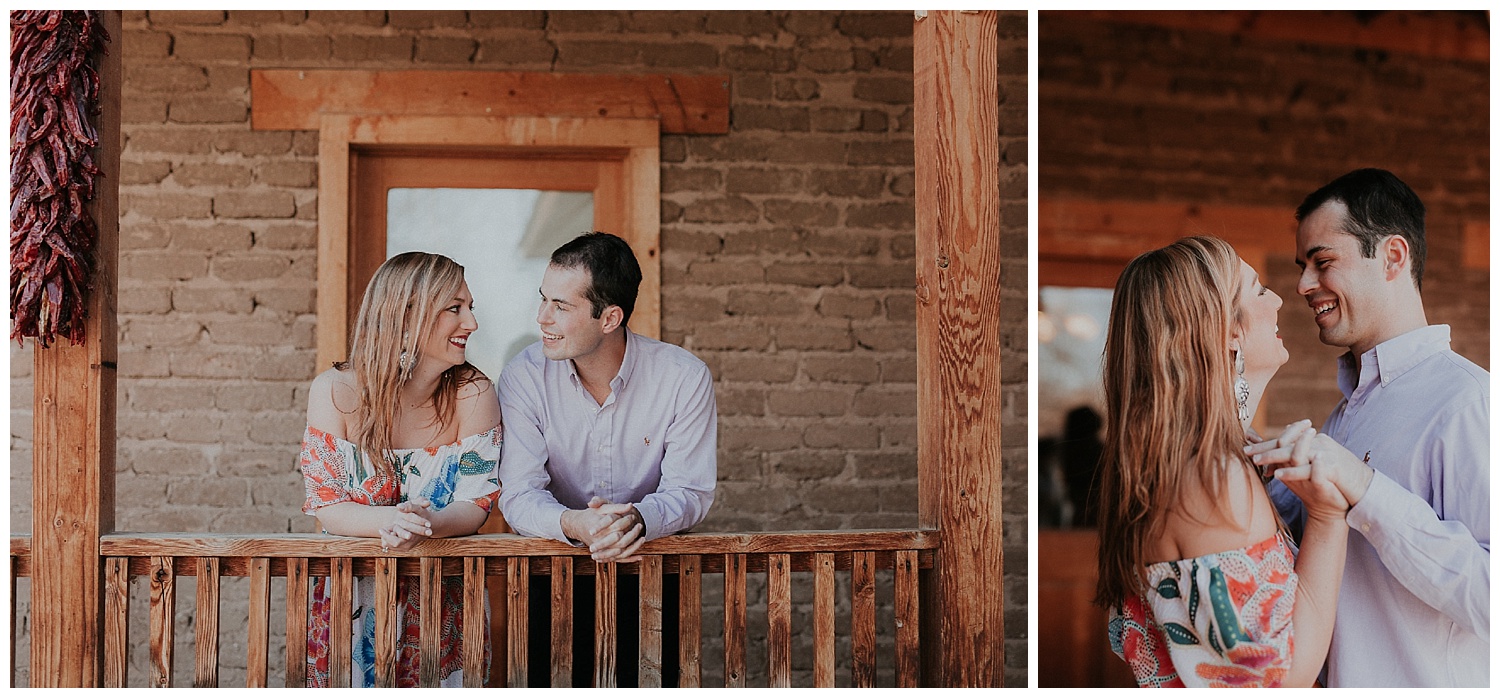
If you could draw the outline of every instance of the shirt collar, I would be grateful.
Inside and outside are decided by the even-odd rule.
[[[1338,385],[1345,398],[1349,397],[1360,384],[1367,384],[1378,379],[1383,387],[1431,356],[1451,348],[1451,328],[1447,325],[1428,325],[1388,340],[1372,348],[1357,358],[1349,351],[1339,357]]]
[[[634,335],[628,328],[622,326],[621,329],[624,333],[625,343],[625,352],[621,366],[615,378],[611,380],[610,385],[614,388],[616,380],[622,388],[629,380],[634,368],[636,360]],[[576,382],[582,381],[577,372],[576,363],[572,360],[567,360],[566,364],[571,378]]]

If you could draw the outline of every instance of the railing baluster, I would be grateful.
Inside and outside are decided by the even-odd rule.
[[[642,558],[639,564],[640,635],[639,644],[640,660],[639,687],[662,687],[663,595],[662,556],[650,555]]]
[[[218,687],[218,651],[220,560],[215,557],[198,557],[196,561],[196,577],[195,656],[195,687]]]
[[[376,687],[391,688],[396,686],[396,658],[398,633],[396,604],[398,584],[397,559],[388,557],[375,558],[374,600],[376,617],[375,622],[375,675]]]
[[[897,686],[903,688],[914,688],[918,686],[920,669],[920,654],[917,551],[904,550],[896,552],[895,587],[896,662]]]
[[[615,563],[595,563],[595,660],[594,687],[613,688],[617,686],[616,656],[617,648],[616,634],[618,617],[617,610],[617,573]]]
[[[528,607],[529,581],[528,558],[516,556],[507,559],[506,570],[509,599],[507,611],[508,617],[507,676],[510,688],[525,688],[528,683],[527,669],[528,655]]]
[[[442,608],[442,585],[441,558],[423,557],[420,562],[419,616],[420,632],[420,686],[425,687],[437,687],[440,683]]]
[[[781,553],[768,555],[767,614],[768,620],[769,688],[791,687],[791,587],[790,554]]]
[[[871,552],[853,552],[851,581],[852,593],[853,678],[855,688],[873,687],[875,682],[875,586],[874,572],[875,553]]]
[[[573,653],[574,575],[574,559],[569,556],[551,557],[551,674],[550,679],[552,687],[565,687],[572,685]]]
[[[746,687],[746,648],[745,644],[746,614],[746,554],[730,554],[724,555],[724,623],[725,681],[726,687]]]
[[[352,559],[343,557],[329,558],[331,591],[330,595],[329,644],[328,662],[331,687],[346,688],[351,686],[351,671],[353,590]]]
[[[814,686],[818,688],[833,688],[835,683],[835,610],[836,606],[835,555],[831,553],[815,553],[814,558],[814,635],[813,639],[814,653]]]
[[[150,631],[151,673],[151,686],[161,688],[172,686],[173,644],[175,613],[175,573],[172,557],[155,557],[151,558]]]
[[[128,669],[129,559],[121,557],[108,557],[105,563],[104,671],[104,688],[122,688],[127,684]],[[13,578],[12,597],[14,606],[15,585]],[[15,625],[13,612],[12,634]],[[14,653],[14,637],[11,648]]]
[[[699,688],[701,684],[701,557],[697,555],[681,555],[679,559],[679,595],[680,599],[679,618],[679,688]]]
[[[270,562],[266,557],[253,557],[249,563],[250,589],[249,595],[247,672],[246,679],[247,687],[258,688],[267,688],[269,643]]]
[[[286,650],[285,683],[288,688],[306,688],[306,680],[308,616],[308,562],[305,557],[287,558],[286,611]]]
[[[485,611],[487,598],[484,568],[485,557],[468,556],[464,558],[463,605],[463,658],[464,688],[483,688],[485,677],[485,651],[488,646],[486,615]]]

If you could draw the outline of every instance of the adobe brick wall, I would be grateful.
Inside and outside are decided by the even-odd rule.
[[[1306,194],[1353,168],[1372,166],[1390,169],[1410,185],[1427,205],[1428,254],[1423,293],[1429,322],[1452,325],[1453,349],[1486,368],[1489,363],[1489,268],[1465,269],[1461,259],[1463,222],[1489,220],[1489,65],[1371,49],[1315,45],[1084,19],[1060,13],[1039,14],[1039,182],[1041,195],[1117,200],[1179,201],[1280,207],[1291,215]],[[1289,257],[1266,260],[1268,285],[1284,299],[1279,328],[1292,358],[1269,386],[1267,423],[1280,425],[1308,416],[1320,425],[1338,399],[1333,360],[1341,351],[1320,344],[1305,302],[1295,292],[1297,270]]]
[[[125,65],[119,304],[118,529],[142,531],[311,531],[296,465],[308,384],[314,368],[317,133],[250,130],[249,68],[471,69],[582,72],[720,72],[732,75],[731,133],[726,136],[666,136],[661,140],[663,336],[708,361],[716,379],[721,428],[718,501],[701,530],[836,529],[916,525],[912,17],[906,12],[126,11],[119,41]],[[1026,681],[1025,310],[1007,310],[1004,320],[1004,446],[1008,683]],[[1008,12],[1001,18],[1003,297],[1010,308],[1024,308],[1026,285],[1026,13]],[[30,529],[31,352],[12,347],[12,530]],[[243,639],[226,634],[221,657],[243,663]],[[183,619],[177,656],[191,657],[191,627]],[[245,594],[225,584],[225,618]],[[225,686],[242,680],[243,667],[225,666]]]

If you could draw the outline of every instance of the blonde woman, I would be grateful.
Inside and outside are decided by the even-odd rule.
[[[485,522],[499,491],[497,469],[502,440],[498,402],[489,379],[466,361],[466,340],[478,328],[462,267],[442,255],[411,251],[391,258],[378,269],[366,290],[354,330],[349,360],[319,375],[311,385],[301,463],[307,497],[303,511],[314,516],[327,534],[380,539],[385,550],[405,550],[427,539],[473,534]],[[414,577],[398,579],[396,685],[416,686],[419,672],[419,586]],[[374,587],[370,577],[356,581],[350,686],[374,686]],[[443,579],[440,675],[444,686],[462,686],[461,577]],[[309,687],[329,685],[329,628],[330,592],[326,579],[317,579],[312,588],[307,679]]]
[[[1106,439],[1101,465],[1099,578],[1096,602],[1111,609],[1109,635],[1114,651],[1129,663],[1140,686],[1311,686],[1328,651],[1347,540],[1346,503],[1332,483],[1310,477],[1306,468],[1279,471],[1278,476],[1307,503],[1308,515],[1299,556],[1266,494],[1259,472],[1244,453],[1250,421],[1268,381],[1289,357],[1276,330],[1280,300],[1226,242],[1215,238],[1190,237],[1135,258],[1122,273],[1116,287],[1105,351]],[[1315,433],[1305,421],[1290,426],[1277,440],[1305,454]]]

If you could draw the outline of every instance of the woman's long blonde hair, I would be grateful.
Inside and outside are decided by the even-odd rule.
[[[1246,439],[1233,390],[1235,372],[1229,339],[1241,321],[1238,300],[1241,278],[1237,254],[1228,243],[1213,237],[1189,237],[1141,255],[1128,264],[1116,284],[1104,354],[1103,379],[1106,427],[1099,496],[1099,578],[1095,603],[1116,608],[1137,589],[1139,571],[1144,570],[1146,543],[1162,535],[1166,518],[1196,488],[1212,493],[1222,503],[1231,466],[1250,463],[1241,451]]]
[[[395,418],[400,409],[399,388],[412,374],[432,330],[436,314],[456,297],[464,281],[462,266],[445,256],[424,252],[408,252],[392,257],[378,268],[367,287],[353,331],[349,360],[337,368],[353,371],[358,400],[349,440],[372,457],[387,476],[393,467],[389,460]],[[440,424],[449,425],[454,417],[459,387],[475,379],[479,372],[467,362],[444,371],[431,397]]]

